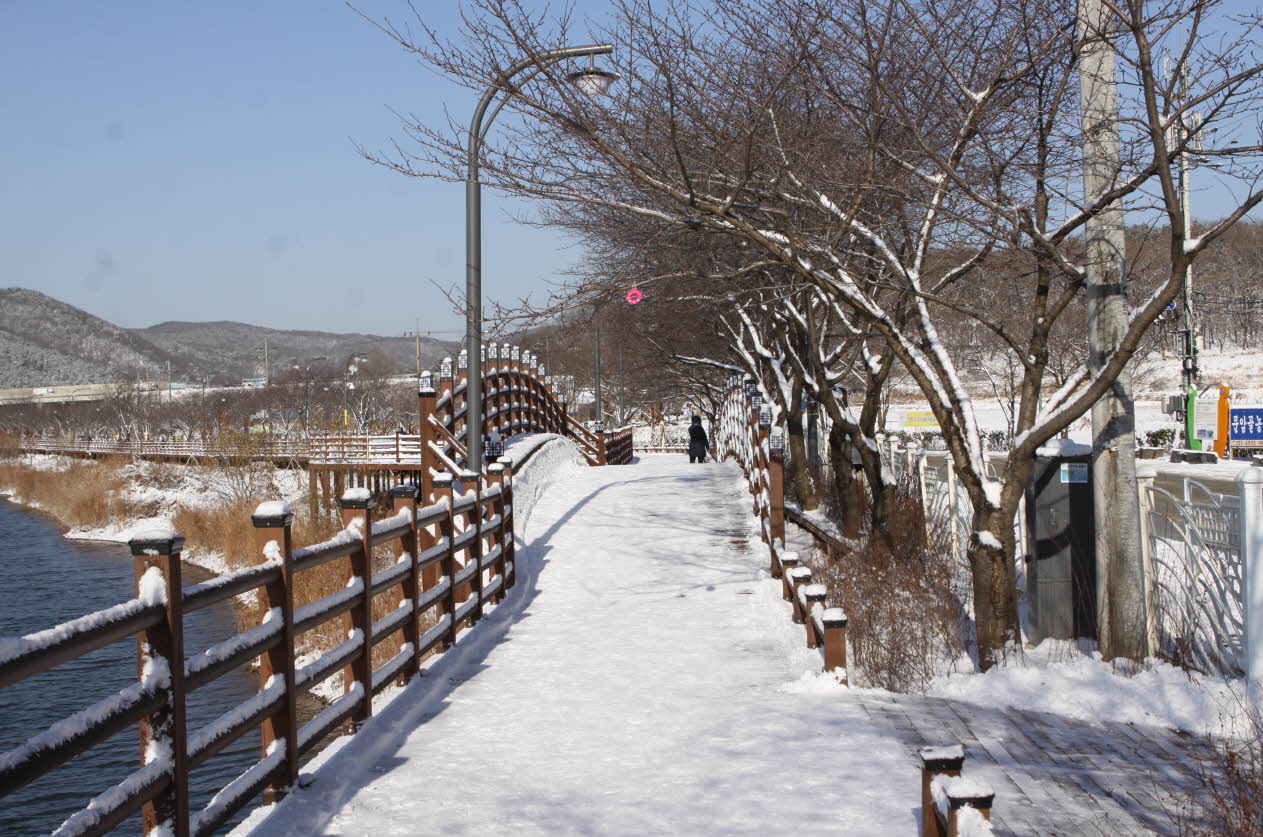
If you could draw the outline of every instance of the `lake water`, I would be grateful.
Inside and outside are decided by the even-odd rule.
[[[134,594],[133,560],[125,544],[65,540],[56,523],[0,498],[0,635],[24,635],[130,599]],[[0,690],[0,752],[8,750],[78,710],[137,681],[136,641],[130,637],[24,682]],[[0,835],[47,834],[91,799],[139,767],[139,731],[133,726],[0,801]],[[260,734],[256,729],[196,769],[191,776],[192,811],[200,810],[219,789],[260,757]],[[190,734],[255,693],[258,674],[243,667],[192,693],[188,709]],[[185,648],[188,655],[237,633],[231,604],[224,603],[185,616]],[[185,585],[206,579],[206,573],[185,563]],[[139,816],[117,828],[119,834],[139,834]],[[236,824],[249,810],[249,806],[231,824]]]

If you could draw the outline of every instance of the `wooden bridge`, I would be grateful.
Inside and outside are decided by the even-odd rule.
[[[390,508],[374,519],[375,493],[353,487],[339,496],[345,530],[326,543],[295,547],[291,511],[282,503],[265,503],[253,514],[258,564],[190,587],[182,584],[179,534],[153,531],[133,538],[136,597],[72,622],[0,643],[0,688],[118,641],[137,637],[138,682],[0,755],[0,796],[23,786],[123,730],[139,724],[143,756],[137,771],[68,819],[57,834],[102,834],[141,810],[148,832],[209,835],[261,794],[280,803],[249,821],[260,835],[407,834],[471,829],[475,810],[492,811],[496,830],[518,833],[766,833],[770,830],[867,834],[956,834],[962,827],[985,828],[994,801],[998,833],[1025,834],[1021,823],[1039,824],[1042,833],[1146,833],[1150,823],[1112,797],[1088,805],[1098,774],[1065,770],[1074,750],[1058,754],[1043,772],[1009,758],[1005,722],[994,714],[953,712],[914,696],[883,701],[846,688],[846,618],[786,540],[780,482],[782,453],[767,419],[734,388],[715,445],[739,464],[690,465],[678,456],[650,457],[631,469],[581,468],[555,484],[531,472],[542,452],[574,444],[589,463],[602,440],[548,439],[476,472],[465,470],[458,438],[462,388],[421,389],[423,444],[436,466],[388,488]],[[259,663],[257,694],[201,729],[189,729],[184,709],[189,693],[253,659]],[[262,730],[258,760],[199,810],[191,810],[188,772],[253,730]],[[183,615],[245,594],[256,600],[254,626],[208,649],[184,648]],[[339,561],[346,583],[336,592],[308,604],[294,602],[296,577]],[[296,696],[340,675],[342,694],[312,720],[298,724]],[[303,634],[340,619],[347,639],[311,659],[299,659],[294,648]],[[326,733],[350,725],[351,741],[299,775],[299,761]],[[495,411],[508,428],[539,420],[520,406]],[[375,707],[373,697],[395,684],[406,686],[394,701]],[[825,673],[802,688],[786,687],[811,668]],[[1099,730],[1094,752],[1107,750],[1112,732]],[[967,754],[971,760],[969,781],[954,781]]]

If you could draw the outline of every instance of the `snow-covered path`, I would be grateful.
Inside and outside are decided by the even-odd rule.
[[[810,661],[765,568],[766,549],[750,536],[749,502],[739,470],[730,463],[690,466],[684,456],[650,455],[631,466],[576,469],[542,495],[527,523],[520,581],[507,600],[451,652],[434,663],[356,736],[321,762],[310,783],[256,822],[258,834],[679,834],[814,833],[870,835],[914,833],[919,803],[919,771],[905,750],[838,687],[821,691],[800,678]]]

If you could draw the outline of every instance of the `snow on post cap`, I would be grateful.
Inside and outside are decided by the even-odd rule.
[[[365,509],[370,508],[375,504],[370,489],[362,487],[346,489],[340,499],[341,507],[345,509]]]
[[[1041,457],[1078,456],[1089,455],[1093,452],[1091,445],[1080,443],[1067,438],[1054,438],[1046,442],[1036,450],[1036,455]]]
[[[132,556],[149,555],[174,555],[180,553],[185,539],[172,529],[152,528],[133,533],[129,538],[128,543]]]
[[[800,559],[798,552],[785,552],[780,557],[780,563],[784,566],[788,566],[797,565]]]
[[[811,569],[808,567],[796,566],[789,571],[790,579],[799,580],[810,580],[812,573]]]
[[[817,600],[823,601],[827,596],[828,590],[826,585],[822,583],[815,583],[808,585],[805,589],[805,595],[808,601]]]
[[[293,513],[288,503],[284,501],[268,501],[258,505],[251,517],[254,526],[260,528],[279,528],[292,524],[293,518]]]
[[[824,609],[821,618],[822,625],[827,628],[843,628],[847,627],[847,618],[842,608],[838,607],[833,607]]]
[[[977,808],[990,808],[994,798],[994,791],[988,783],[973,776],[963,774],[955,777],[942,777],[935,780],[941,782],[941,786],[948,800],[950,808],[954,810],[965,806]]]
[[[922,747],[918,752],[925,769],[942,770],[961,770],[965,756],[963,746],[958,745],[932,746]]]

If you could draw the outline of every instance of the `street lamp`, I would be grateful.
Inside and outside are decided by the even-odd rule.
[[[472,358],[481,356],[481,211],[480,150],[486,132],[503,106],[517,90],[509,81],[524,69],[534,68],[523,82],[540,72],[546,65],[570,58],[610,54],[614,47],[608,43],[542,51],[523,58],[507,69],[482,95],[470,125],[467,142],[466,221],[467,270],[466,279],[466,347]],[[482,384],[480,375],[470,374],[468,378],[466,394],[467,413],[466,422],[467,462],[472,465],[482,461]],[[592,97],[606,93],[618,76],[593,67],[570,74],[566,78],[583,94]],[[488,117],[487,108],[501,90],[507,93]]]

